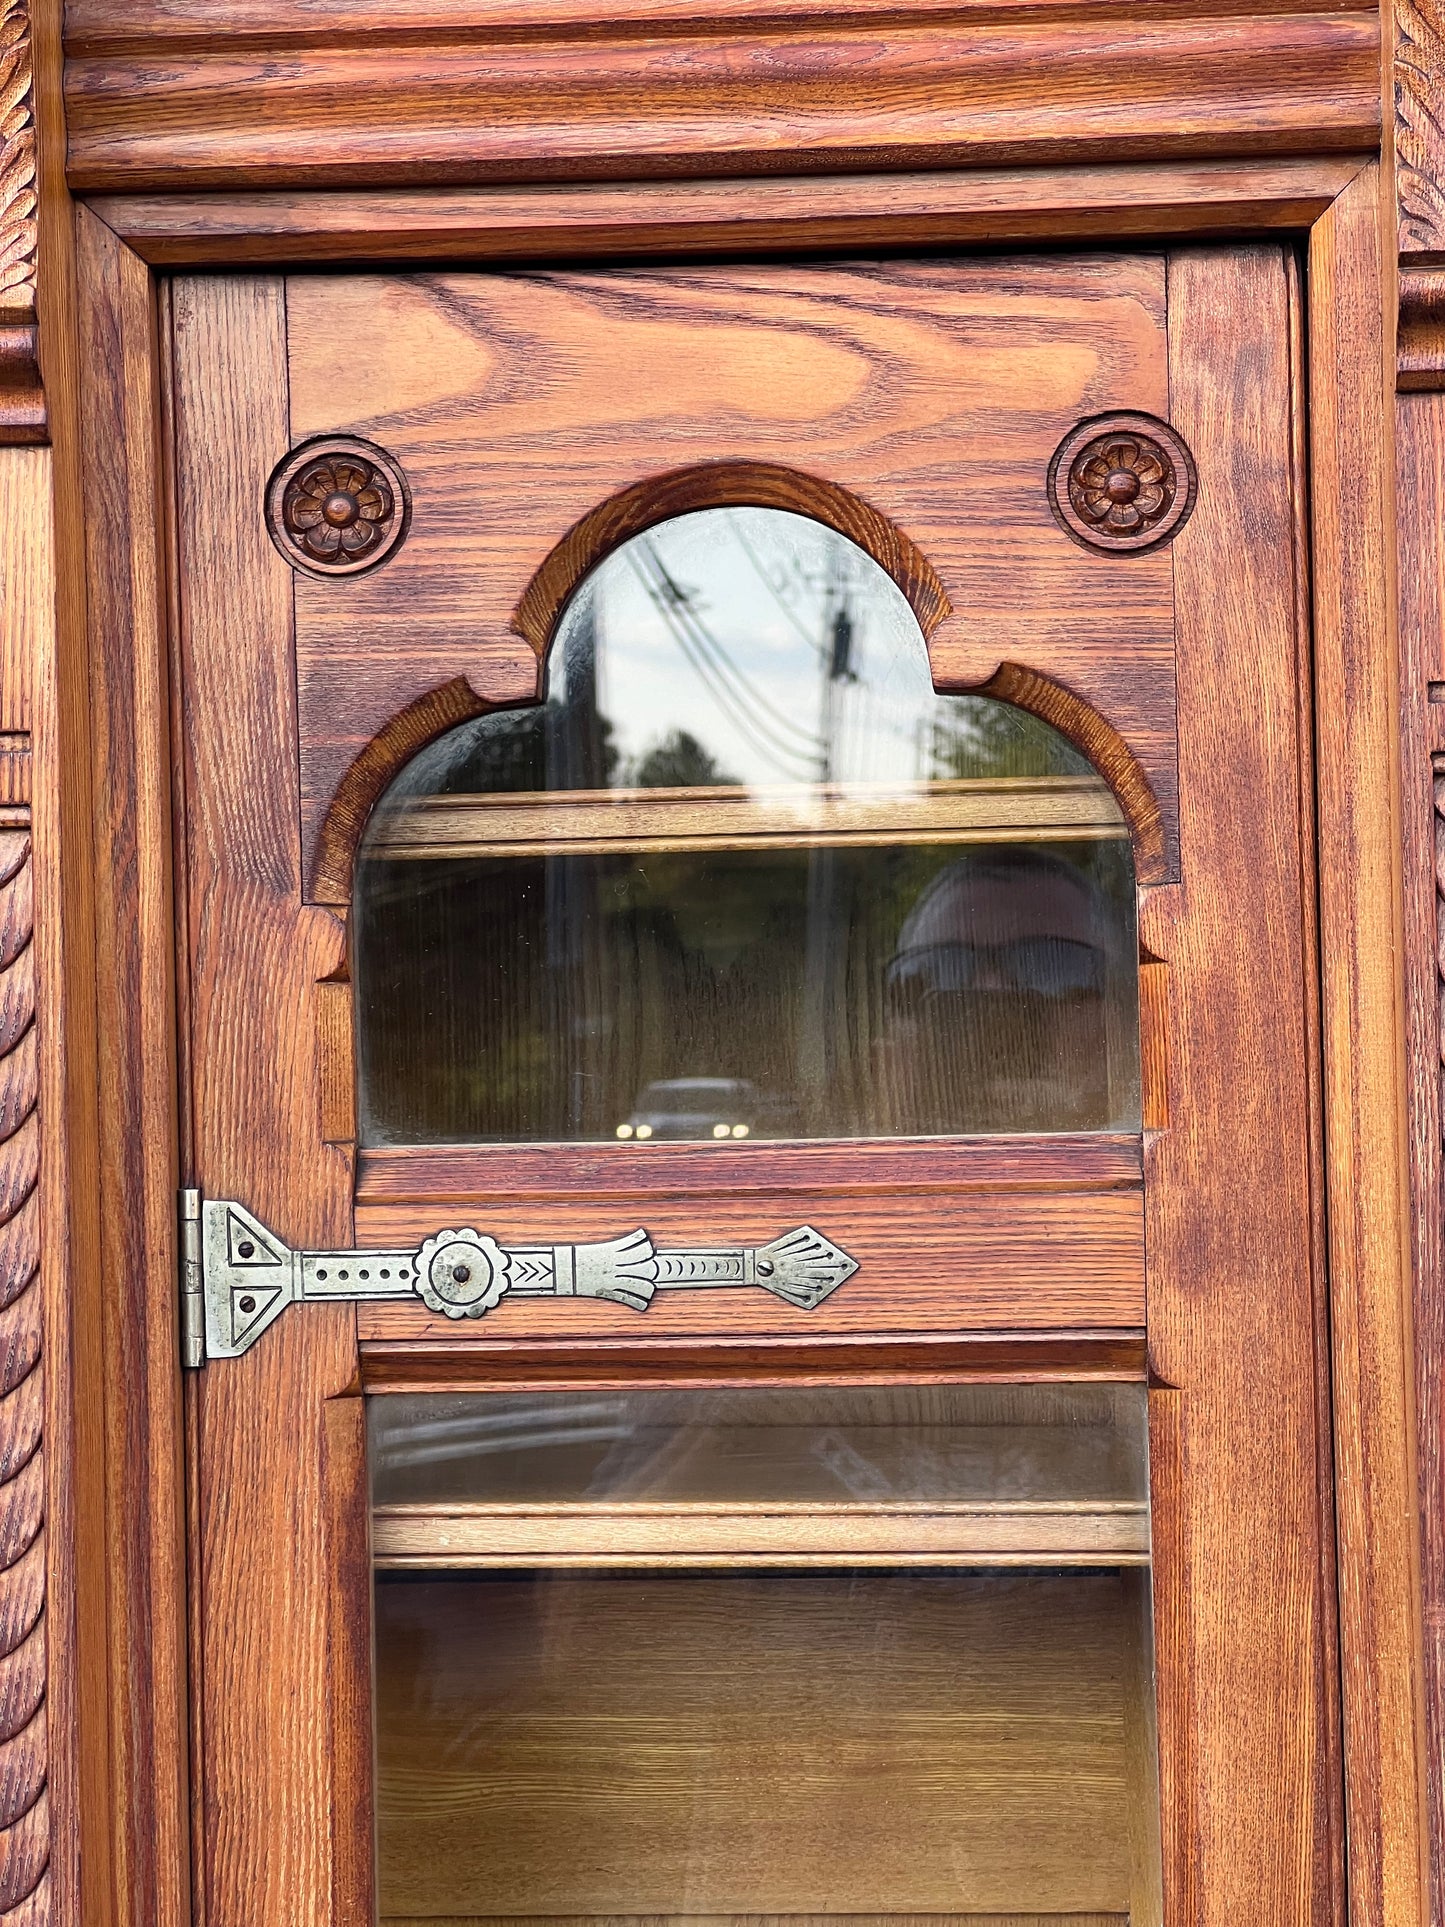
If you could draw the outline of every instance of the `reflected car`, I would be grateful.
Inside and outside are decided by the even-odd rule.
[[[622,1140],[743,1140],[755,1135],[778,1135],[777,1118],[782,1114],[776,1100],[764,1097],[750,1080],[717,1078],[682,1078],[656,1081],[643,1088],[628,1119],[616,1127],[615,1137]]]

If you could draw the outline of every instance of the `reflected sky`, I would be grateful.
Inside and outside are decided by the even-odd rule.
[[[589,574],[563,613],[547,660],[545,702],[541,707],[492,713],[459,728],[418,757],[392,788],[388,801],[426,793],[552,791],[739,785],[750,789],[824,782],[906,788],[931,779],[1085,775],[1089,765],[1064,739],[1033,717],[987,697],[935,695],[925,641],[908,600],[884,569],[846,537],[806,517],[772,509],[731,508],[702,510],[667,521],[621,545]]]
[[[894,581],[865,552],[815,521],[773,510],[734,508],[683,515],[634,539],[596,568],[566,613],[556,647],[549,701],[564,702],[587,672],[582,634],[590,624],[595,634],[597,707],[611,725],[622,784],[646,783],[649,762],[684,730],[698,742],[717,772],[713,779],[752,785],[825,780],[905,782],[934,774],[934,692],[914,611]]]

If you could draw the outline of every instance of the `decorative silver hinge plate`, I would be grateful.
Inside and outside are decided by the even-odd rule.
[[[237,1202],[201,1199],[189,1190],[182,1197],[182,1329],[185,1363],[240,1356],[292,1302],[420,1299],[431,1310],[451,1318],[479,1318],[507,1297],[594,1297],[644,1311],[657,1290],[760,1287],[800,1309],[811,1310],[858,1270],[858,1262],[812,1227],[799,1226],[758,1247],[719,1246],[659,1252],[644,1228],[603,1243],[504,1246],[471,1228],[440,1230],[414,1249],[294,1252]]]

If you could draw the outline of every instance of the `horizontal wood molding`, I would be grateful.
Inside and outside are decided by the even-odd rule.
[[[66,11],[67,43],[72,53],[163,51],[177,45],[215,45],[222,36],[239,48],[327,46],[361,34],[375,44],[404,45],[433,37],[493,42],[571,39],[600,22],[601,37],[686,37],[696,33],[701,11],[694,0],[612,0],[601,10],[582,0],[358,0],[339,25],[335,0],[299,0],[289,8],[268,0],[140,0],[120,10],[104,0],[72,0]],[[911,24],[987,26],[1068,23],[1090,15],[1088,0],[719,0],[705,10],[708,23],[741,36],[758,30],[863,27],[880,32]],[[1235,0],[1194,0],[1178,11],[1196,19],[1245,17],[1254,12],[1272,15],[1355,14],[1373,11],[1369,0],[1272,0],[1254,9]]]
[[[831,1189],[850,1193],[1083,1192],[1138,1187],[1142,1180],[1142,1148],[1138,1136],[1094,1134],[1038,1135],[994,1138],[814,1141],[764,1147],[712,1143],[571,1145],[564,1161],[554,1145],[412,1146],[363,1150],[358,1157],[356,1197],[359,1207],[465,1204],[499,1201],[603,1200],[678,1195],[733,1197]]]
[[[454,188],[95,196],[88,205],[123,241],[154,266],[201,266],[630,257],[746,247],[750,252],[1023,242],[1035,239],[1125,240],[1194,233],[1303,229],[1319,218],[1364,162],[1358,154],[1241,162],[1141,163],[1062,169],[1032,168],[627,184],[577,183],[524,188]]]
[[[862,784],[749,790],[740,786],[557,793],[439,795],[422,799],[404,815],[387,816],[376,825],[368,849],[373,859],[426,861],[460,857],[537,856],[581,853],[808,847],[823,842],[852,845],[940,843],[1121,838],[1127,827],[1106,783],[1088,776],[945,780],[908,785]]]
[[[987,1381],[1029,1383],[1142,1380],[1146,1371],[1143,1327],[1095,1330],[851,1336],[793,1336],[760,1342],[747,1338],[657,1341],[620,1338],[498,1339],[464,1345],[452,1339],[393,1333],[378,1315],[386,1307],[358,1307],[361,1382],[367,1393],[426,1391],[616,1390],[664,1381],[672,1387],[924,1384]]]
[[[70,178],[75,189],[102,192],[580,180],[915,167],[1341,152],[1374,147],[1380,126],[1379,19],[1374,10],[1238,13],[1138,7],[1110,12],[1106,24],[1062,8],[1012,17],[896,5],[887,20],[825,9],[753,19],[745,35],[726,22],[669,20],[665,32],[630,8],[619,21],[562,5],[508,32],[493,7],[429,21],[351,19],[322,36],[281,7],[252,13],[247,33],[218,10],[135,8],[118,30],[114,10],[72,12],[66,91]]]
[[[416,1570],[574,1567],[668,1569],[720,1566],[945,1566],[952,1567],[1148,1565],[1149,1518],[1147,1502],[1112,1499],[1081,1500],[1060,1496],[1050,1499],[880,1503],[726,1502],[520,1504],[455,1502],[377,1504],[373,1509],[373,1553],[379,1570]]]

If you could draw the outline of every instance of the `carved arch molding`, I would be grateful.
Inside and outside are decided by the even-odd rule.
[[[952,607],[933,565],[913,541],[882,512],[838,484],[778,464],[756,461],[718,461],[670,471],[631,486],[601,502],[562,536],[520,595],[510,624],[542,663],[563,609],[585,576],[617,546],[665,520],[705,508],[738,507],[776,508],[807,516],[852,540],[891,575],[911,605],[926,642]],[[310,901],[340,909],[350,904],[356,857],[369,815],[394,777],[421,750],[449,730],[491,708],[462,676],[429,691],[392,717],[346,769],[320,824],[311,866]],[[1131,831],[1137,875],[1143,883],[1162,880],[1167,860],[1162,812],[1141,763],[1117,731],[1070,689],[1025,667],[1006,662],[976,692],[1038,715],[1076,745],[1112,787]]]

